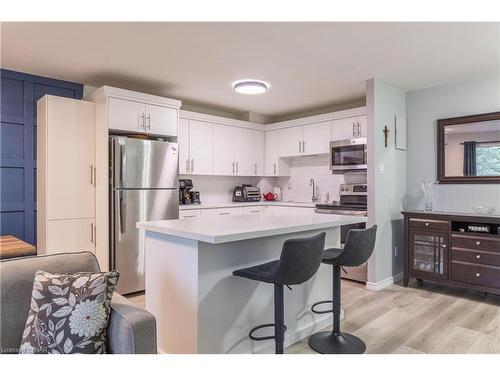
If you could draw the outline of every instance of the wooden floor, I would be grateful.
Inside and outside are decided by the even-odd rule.
[[[367,291],[362,284],[342,280],[342,306],[345,318],[342,322],[342,330],[361,337],[367,346],[367,353],[389,353],[412,354],[435,353],[493,353],[500,354],[500,296],[484,295],[478,292],[454,289],[425,282],[421,284],[414,282],[407,289],[397,284],[378,292]],[[306,339],[287,348],[286,354],[308,354],[315,353],[308,347]],[[144,294],[129,297],[136,302],[144,306]]]

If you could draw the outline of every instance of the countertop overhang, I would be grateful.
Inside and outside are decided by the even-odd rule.
[[[198,218],[187,220],[170,220],[138,222],[137,228],[166,235],[214,244],[244,240],[285,234],[336,227],[344,225],[366,222],[367,218],[362,216],[340,215],[331,214],[303,215],[265,214],[267,215],[233,215],[216,218]]]

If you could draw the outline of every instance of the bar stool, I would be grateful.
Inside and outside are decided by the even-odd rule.
[[[321,314],[333,312],[333,332],[319,332],[314,334],[309,337],[308,342],[309,346],[317,352],[325,354],[362,354],[366,349],[365,343],[357,337],[340,331],[341,286],[341,267],[346,266],[351,267],[360,266],[368,260],[372,253],[375,245],[377,226],[375,225],[368,229],[354,229],[350,230],[347,236],[345,245],[343,249],[338,249],[334,248],[325,250],[323,257],[322,262],[333,266],[333,300],[321,301],[313,304],[311,309],[314,313]],[[334,309],[330,310],[316,310],[316,306],[326,303],[332,303]]]
[[[326,233],[323,232],[315,236],[308,238],[292,239],[286,240],[283,244],[280,259],[259,265],[234,271],[233,275],[267,283],[274,283],[274,323],[260,325],[253,328],[249,333],[249,338],[253,340],[258,341],[273,339],[275,340],[275,354],[283,354],[284,346],[284,334],[286,327],[284,324],[284,307],[283,286],[296,285],[302,284],[308,280],[317,272],[322,260]],[[274,336],[254,336],[254,333],[258,330],[267,327],[274,327]]]

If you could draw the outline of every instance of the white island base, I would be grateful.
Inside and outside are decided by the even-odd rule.
[[[210,222],[201,218],[179,222],[175,220],[168,221],[139,223],[138,227],[146,230],[146,308],[156,316],[157,324],[158,350],[162,353],[274,353],[274,341],[253,341],[248,338],[249,330],[258,325],[273,322],[273,285],[233,276],[234,270],[279,259],[283,243],[286,239],[312,236],[323,231],[327,233],[325,248],[339,246],[340,225],[366,221],[363,217],[327,215],[314,219],[276,215],[243,215],[226,217]],[[332,298],[332,268],[321,264],[319,272],[310,280],[301,286],[292,286],[292,291],[284,287],[286,333],[285,338],[285,347],[290,345],[330,325],[331,314],[317,315],[310,311],[311,305],[318,301]],[[266,328],[256,334],[261,335],[273,335],[273,328]]]

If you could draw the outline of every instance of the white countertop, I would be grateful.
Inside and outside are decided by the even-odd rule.
[[[169,220],[142,222],[137,223],[137,227],[145,230],[188,239],[215,244],[291,233],[335,227],[348,224],[366,222],[366,217],[358,216],[328,214],[308,215],[299,215],[268,214],[264,215],[237,215],[223,216],[216,218],[198,218],[187,220]]]
[[[297,202],[275,201],[261,201],[257,202],[238,202],[216,203],[210,203],[206,204],[204,203],[200,204],[182,205],[178,206],[180,210],[188,210],[202,209],[221,208],[238,207],[259,206],[277,206],[296,207],[315,208],[317,203],[311,202]]]

